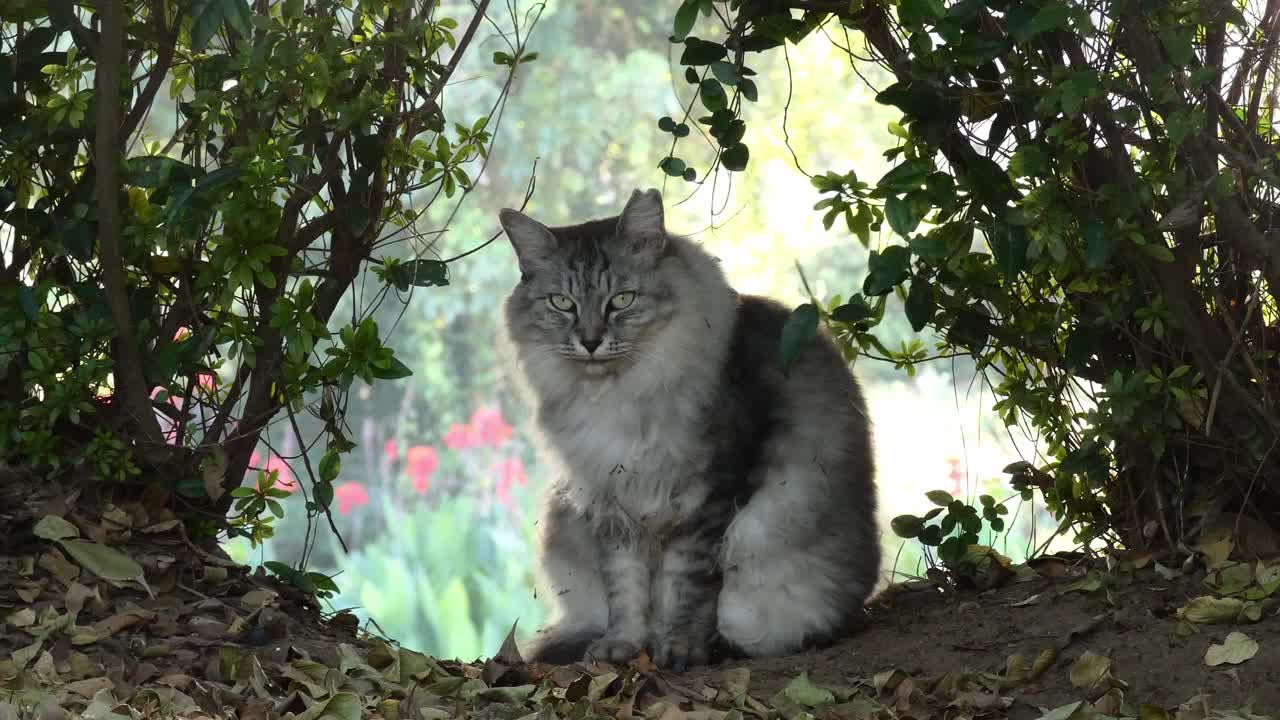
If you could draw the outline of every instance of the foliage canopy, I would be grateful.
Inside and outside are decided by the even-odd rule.
[[[307,508],[312,516],[328,513],[341,455],[352,448],[343,419],[351,382],[401,378],[411,373],[388,347],[371,313],[389,293],[449,283],[447,260],[393,252],[394,240],[427,235],[415,227],[433,205],[463,200],[483,167],[499,114],[446,118],[444,90],[487,14],[483,1],[460,23],[436,3],[323,0],[180,0],[106,0],[90,4],[59,1],[6,3],[0,14],[0,332],[0,455],[51,472],[86,466],[109,479],[170,489],[208,532],[235,506],[232,526],[260,541],[271,534],[270,514],[279,512],[273,472],[260,477],[257,489],[238,490],[261,432],[279,413],[296,429],[303,410],[319,418],[327,451],[315,467],[303,456],[311,482]],[[526,61],[522,26],[531,16],[513,17],[514,30],[492,60],[507,77],[493,110],[499,112],[517,67]],[[351,286],[370,268],[383,283],[338,324],[334,316]]]
[[[662,118],[658,127],[672,135],[672,152],[659,165],[670,175],[696,179],[676,151],[696,126],[716,149],[716,167],[737,172],[751,161],[743,103],[786,88],[757,87],[749,64],[754,54],[785,53],[789,43],[831,41],[859,61],[859,41],[896,79],[876,97],[903,114],[888,130],[901,141],[887,155],[898,163],[874,184],[841,167],[811,176],[827,228],[840,221],[871,250],[865,282],[841,302],[801,309],[796,316],[827,322],[850,356],[875,353],[909,367],[929,355],[922,343],[891,352],[874,335],[889,296],[897,296],[915,330],[936,330],[940,355],[970,354],[984,371],[1006,425],[1020,426],[1043,443],[1045,454],[1007,469],[1026,498],[1037,491],[1081,540],[1108,536],[1134,547],[1181,542],[1222,511],[1242,512],[1276,526],[1280,485],[1280,415],[1276,406],[1280,268],[1280,136],[1276,134],[1280,8],[1277,3],[1143,0],[793,0],[786,2],[683,0],[674,16],[673,35],[691,92],[684,118]],[[831,113],[841,112],[838,88],[832,88]],[[902,526],[922,528],[919,517]]]

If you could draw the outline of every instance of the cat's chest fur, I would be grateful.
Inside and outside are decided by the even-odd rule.
[[[706,399],[700,392],[658,392],[641,397],[619,381],[608,381],[589,388],[543,417],[549,440],[565,466],[566,473],[557,481],[565,495],[599,526],[610,530],[659,536],[689,516],[707,498],[706,472],[713,456],[703,437],[705,430]]]

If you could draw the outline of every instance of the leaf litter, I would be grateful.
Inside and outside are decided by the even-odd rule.
[[[362,633],[349,612],[323,617],[311,597],[187,543],[175,518],[159,504],[110,507],[95,519],[47,514],[31,521],[33,541],[18,555],[0,557],[0,718],[248,718],[431,720],[466,716],[487,720],[853,720],[865,718],[1122,718],[1187,720],[1264,717],[1247,704],[1235,712],[1211,711],[1207,697],[1190,704],[1153,704],[1118,676],[1136,665],[1092,645],[1135,622],[1124,617],[1125,594],[1155,583],[1191,583],[1191,578],[1158,571],[1181,563],[1147,556],[1114,562],[1111,572],[1088,568],[1079,558],[1052,558],[1006,570],[962,593],[930,582],[919,592],[886,591],[871,628],[830,651],[715,668],[680,676],[661,672],[644,654],[624,667],[598,663],[562,667],[525,663],[515,643],[516,625],[493,657],[473,663],[439,660]],[[1280,565],[1260,558],[1240,570],[1220,544],[1198,552],[1208,572],[1196,578],[1215,595],[1191,597],[1168,615],[1197,626],[1219,616],[1263,630],[1270,619],[1245,608],[1265,609],[1280,575]],[[939,628],[908,606],[913,602],[989,649],[988,662],[936,661]],[[1236,685],[1267,647],[1257,631],[1252,638],[1234,631],[1197,661],[1239,669]],[[899,646],[922,641],[925,652],[876,641],[874,635],[895,621]],[[1057,611],[1067,604],[1089,611],[1069,621]],[[1006,612],[1008,625],[997,628],[986,614]],[[1079,644],[1089,644],[1067,665],[1059,660]],[[1152,618],[1138,617],[1137,628],[1153,632]],[[851,655],[861,662],[862,671],[845,662]]]

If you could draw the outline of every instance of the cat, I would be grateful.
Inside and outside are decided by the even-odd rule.
[[[551,600],[551,616],[527,650],[526,659],[564,664],[591,658],[622,664],[645,650],[659,667],[676,670],[706,663],[714,646],[750,656],[785,655],[836,637],[858,617],[877,580],[880,559],[870,427],[861,390],[840,354],[823,334],[800,350],[787,374],[779,361],[780,335],[790,312],[773,300],[735,293],[715,259],[692,241],[666,232],[662,196],[654,189],[634,192],[619,216],[551,229],[515,209],[498,213],[519,265],[520,279],[505,302],[505,328],[515,367],[536,404],[538,435],[554,474],[540,514],[539,595]]]

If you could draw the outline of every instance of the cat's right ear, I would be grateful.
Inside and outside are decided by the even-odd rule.
[[[513,209],[505,208],[499,211],[500,222],[516,254],[521,272],[526,275],[541,267],[547,266],[557,250],[557,240],[548,228],[525,214]]]

